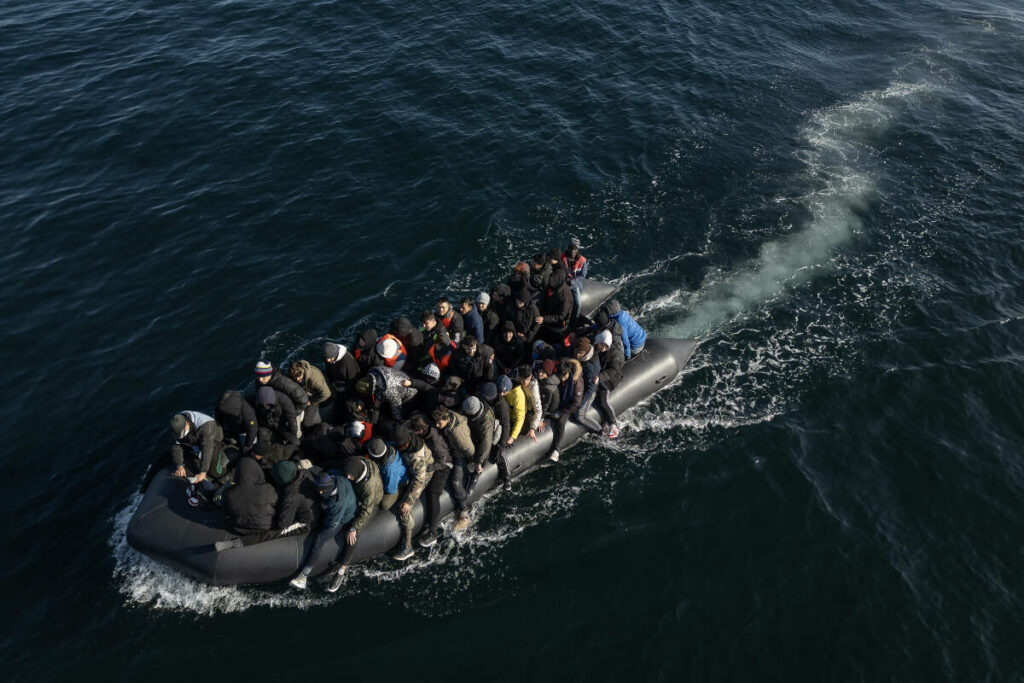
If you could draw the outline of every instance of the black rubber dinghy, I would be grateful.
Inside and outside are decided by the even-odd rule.
[[[313,542],[312,535],[291,536],[255,545],[216,552],[213,543],[234,537],[224,527],[224,516],[218,507],[204,502],[198,507],[189,506],[186,495],[187,483],[172,476],[170,467],[155,475],[127,528],[127,540],[133,548],[202,582],[214,585],[231,585],[269,583],[288,579],[297,572]],[[648,337],[645,351],[625,364],[623,382],[610,394],[610,402],[617,414],[622,414],[673,381],[687,363],[696,346],[696,341]],[[355,557],[357,562],[383,554],[395,547],[399,539],[399,528],[396,515],[381,510],[360,532]],[[521,437],[506,453],[510,477],[520,476],[545,458],[552,439],[551,429],[546,429],[535,441]],[[584,310],[593,310],[615,291],[609,285],[589,282],[584,294]],[[470,498],[474,502],[498,485],[497,465],[489,464],[482,472]],[[560,450],[568,448],[583,436],[585,430],[571,421],[566,426]],[[453,501],[446,491],[441,498],[442,515],[447,517],[453,511]],[[423,524],[424,505],[420,501],[413,510],[417,533]],[[339,550],[335,540],[327,542],[322,558],[334,558]],[[313,575],[325,572],[330,563],[326,559],[314,567]]]

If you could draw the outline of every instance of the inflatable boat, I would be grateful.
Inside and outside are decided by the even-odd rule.
[[[188,503],[187,481],[173,477],[171,468],[155,474],[127,528],[127,540],[133,548],[204,583],[215,585],[261,584],[289,579],[299,570],[313,542],[313,534],[291,536],[245,547],[216,551],[213,544],[235,537],[225,529],[223,513],[215,506],[204,501],[196,508]],[[622,382],[610,395],[609,400],[617,414],[622,414],[673,381],[683,369],[697,345],[697,341],[648,337],[644,352],[625,363]],[[354,560],[358,562],[383,554],[394,548],[399,540],[399,525],[394,513],[381,511],[360,532]],[[543,460],[551,445],[552,432],[547,428],[535,441],[522,437],[504,453],[510,477],[519,477]],[[610,285],[587,280],[581,309],[591,312],[615,291]],[[474,502],[500,484],[497,465],[489,464],[482,473],[469,497]],[[583,428],[571,421],[566,426],[559,449],[563,451],[584,436]],[[416,533],[423,525],[424,506],[421,500],[413,509]],[[447,491],[441,495],[442,517],[453,511],[453,501]],[[339,549],[335,540],[329,540],[320,558],[335,558]],[[328,570],[331,561],[324,559],[314,567],[313,576]]]

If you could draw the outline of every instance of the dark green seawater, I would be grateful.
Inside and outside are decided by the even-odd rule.
[[[772,2],[203,2],[6,0],[0,7],[0,322],[4,367],[2,486],[4,503],[0,675],[5,680],[299,680],[1024,681],[1024,238],[1024,10],[1011,0]],[[386,558],[356,569],[341,591],[203,587],[134,553],[122,537],[145,466],[170,440],[166,422],[177,409],[210,410],[224,389],[249,383],[254,360],[315,359],[323,339],[348,339],[360,328],[488,285],[522,256],[565,241],[579,235],[596,276],[619,283],[622,303],[655,334],[699,337],[702,345],[680,380],[628,415],[619,442],[585,442],[481,506],[471,534],[399,569]]]

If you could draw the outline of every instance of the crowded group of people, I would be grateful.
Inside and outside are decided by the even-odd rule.
[[[193,410],[175,414],[170,422],[175,439],[169,455],[174,476],[188,478],[195,492],[223,507],[228,530],[238,538],[216,543],[217,552],[297,533],[315,533],[314,543],[291,586],[302,590],[331,538],[342,548],[329,590],[337,591],[353,558],[361,530],[378,512],[396,514],[402,534],[394,558],[403,562],[414,554],[412,508],[423,496],[426,522],[416,544],[427,549],[438,541],[442,492],[449,490],[456,512],[455,531],[469,526],[470,496],[484,466],[493,462],[508,481],[503,452],[519,440],[532,440],[549,428],[554,434],[546,457],[558,462],[558,446],[569,420],[591,433],[615,439],[620,431],[608,395],[621,380],[624,363],[644,350],[646,331],[613,299],[587,318],[579,309],[588,264],[575,238],[564,251],[555,248],[516,265],[506,280],[473,298],[450,300],[443,296],[415,322],[397,316],[383,334],[373,329],[362,330],[350,345],[329,341],[323,345],[323,367],[298,359],[283,369],[263,360],[256,363],[254,392],[225,391],[212,416]],[[589,416],[593,405],[601,421]],[[167,460],[153,466],[150,476]]]

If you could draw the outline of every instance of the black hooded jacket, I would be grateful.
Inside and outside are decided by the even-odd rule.
[[[405,365],[409,368],[418,368],[425,350],[424,334],[406,317],[397,317],[392,321],[389,331],[401,341],[405,348],[407,357]]]
[[[377,333],[375,329],[371,328],[367,328],[360,332],[351,351],[357,362],[361,374],[368,372],[370,368],[384,365],[384,361],[376,352]]]
[[[256,403],[255,410],[259,426],[267,429],[285,443],[292,443],[297,441],[296,432],[296,410],[290,398],[283,393],[275,389],[275,404],[268,406]]]
[[[565,270],[557,269],[552,272],[549,279],[550,285],[543,309],[544,326],[549,330],[563,332],[570,319],[573,303],[572,293],[565,276]]]
[[[324,376],[335,392],[335,399],[343,399],[351,394],[352,384],[362,374],[358,363],[350,351],[346,351],[342,358],[331,363],[324,362]]]
[[[622,381],[623,375],[623,367],[625,362],[623,348],[614,344],[610,348],[603,353],[599,354],[601,369],[598,375],[600,381],[607,389],[612,390]]]
[[[292,379],[286,376],[278,369],[274,369],[269,381],[264,385],[274,388],[276,391],[281,392],[288,396],[297,412],[305,409],[309,403],[309,396],[304,388]]]
[[[273,528],[283,529],[296,522],[305,523],[308,529],[314,528],[319,513],[318,492],[312,475],[309,470],[299,469],[294,479],[280,488],[279,493],[279,501]]]
[[[278,496],[274,486],[266,482],[263,470],[254,458],[244,457],[237,462],[236,469],[235,484],[223,494],[223,503],[226,514],[228,527],[236,533],[243,534],[270,530],[273,524]]]
[[[229,390],[224,393],[215,412],[215,421],[221,425],[225,437],[232,437],[241,443],[241,437],[244,437],[246,447],[251,448],[256,441],[258,426],[257,416],[253,407],[239,392]]]

